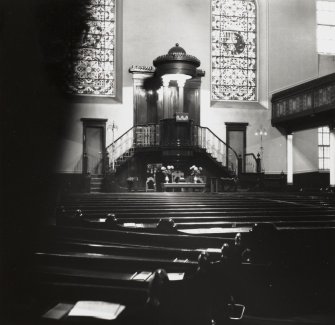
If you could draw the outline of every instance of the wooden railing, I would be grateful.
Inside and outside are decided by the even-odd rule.
[[[151,147],[159,145],[159,125],[154,124],[152,125],[141,125],[135,126],[129,129],[112,143],[106,148],[109,159],[113,164],[116,160],[120,157],[126,153],[130,150],[134,148],[143,147]],[[114,166],[111,167],[114,169]]]
[[[239,161],[238,156],[234,149],[229,146],[208,128],[199,126],[194,126],[194,146],[204,149],[224,167],[236,175],[238,174],[239,168]]]
[[[248,153],[244,155],[245,159],[245,172],[248,173],[260,173],[262,168],[261,165],[261,159],[259,154],[258,153],[257,157],[252,153]]]
[[[229,146],[216,135],[207,127],[193,126],[193,139],[190,139],[190,145],[199,148],[204,149],[220,164],[228,169],[233,174],[237,175],[241,169],[238,155],[237,154],[234,149]],[[107,153],[110,161],[115,162],[120,157],[135,148],[152,147],[160,146],[160,126],[154,124],[152,125],[141,125],[132,127],[106,148]]]
[[[335,112],[335,73],[329,75],[286,89],[272,95],[272,124],[275,126],[279,126],[284,123],[298,118],[309,117],[313,117],[309,123],[317,120],[316,116],[329,111]]]
[[[149,147],[158,146],[160,142],[160,128],[158,124],[153,124],[149,125],[145,125],[141,126],[141,125],[134,127],[135,139],[135,147]]]

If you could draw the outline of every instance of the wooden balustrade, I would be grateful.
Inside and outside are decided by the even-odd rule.
[[[293,131],[326,125],[335,119],[335,73],[333,73],[284,90],[273,94],[272,99],[272,125],[278,127],[283,127],[289,131]],[[299,119],[299,123],[295,122]]]

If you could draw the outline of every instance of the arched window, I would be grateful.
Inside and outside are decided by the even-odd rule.
[[[76,49],[74,61],[70,71],[68,86],[68,91],[73,94],[99,96],[104,96],[115,97],[115,29],[115,0],[86,0],[85,9],[87,13],[86,29],[84,32],[79,45],[75,44]]]
[[[257,101],[257,5],[255,0],[212,0],[212,33],[211,44],[212,48],[211,55],[211,100],[236,101]]]

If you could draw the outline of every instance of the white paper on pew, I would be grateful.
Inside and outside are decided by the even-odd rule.
[[[190,261],[187,259],[180,259],[176,258],[172,261],[174,262],[178,263],[176,262],[181,263],[187,263]]]
[[[148,279],[152,274],[152,272],[146,271],[141,271],[143,272],[138,272],[134,273],[134,275],[130,278],[133,280],[144,281],[148,280]]]
[[[123,226],[126,227],[136,227],[136,223],[130,222],[128,223],[124,223]]]
[[[101,319],[110,320],[116,319],[121,312],[125,309],[125,306],[120,304],[106,302],[100,301],[78,301],[68,315],[71,316],[92,317]]]
[[[140,228],[144,228],[144,224],[142,223],[123,223],[124,228],[125,227]]]
[[[178,229],[178,231],[189,234],[202,234],[221,233],[234,233],[249,232],[251,228],[250,227],[230,228],[216,227],[214,228],[204,228],[184,229]]]
[[[168,273],[168,277],[170,281],[174,281],[183,280],[184,276],[185,273]]]
[[[46,312],[42,317],[45,318],[58,320],[65,316],[71,309],[73,306],[73,304],[58,303],[58,304]]]
[[[221,248],[208,248],[204,250],[199,250],[201,251],[205,251],[209,253],[220,253],[222,252]]]

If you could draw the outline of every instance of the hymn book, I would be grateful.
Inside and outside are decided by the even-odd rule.
[[[91,317],[107,320],[112,320],[116,319],[119,315],[126,307],[120,304],[100,301],[78,301],[69,313],[68,316]]]

